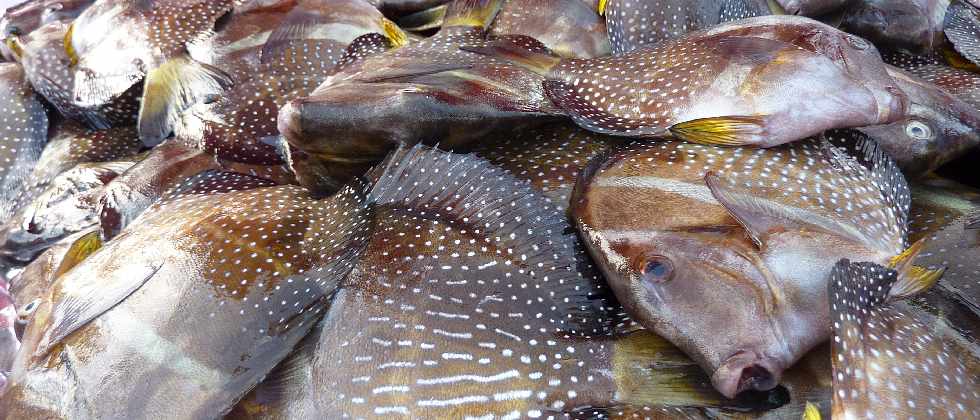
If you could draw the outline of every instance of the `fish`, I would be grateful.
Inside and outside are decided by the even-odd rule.
[[[868,262],[854,262],[844,259],[835,265],[828,284],[833,325],[833,349],[834,391],[832,417],[841,419],[903,417],[980,418],[980,385],[976,370],[968,370],[968,358],[973,357],[972,365],[977,366],[976,355],[961,351],[943,334],[949,330],[938,328],[915,311],[911,311],[899,301],[905,287],[910,287],[896,271]]]
[[[838,10],[842,8],[850,2],[850,0],[774,0],[787,14],[811,17],[818,17]]]
[[[616,333],[621,318],[602,281],[577,258],[578,243],[566,217],[529,185],[473,155],[454,154],[422,145],[399,149],[365,177],[371,181],[365,197],[371,228],[354,268],[339,287],[319,327],[286,363],[237,408],[240,418],[300,418],[326,412],[353,418],[525,417],[570,416],[635,410],[669,418],[703,407],[749,407],[767,402],[727,401],[703,386],[703,373],[666,341],[648,332]]]
[[[980,319],[980,263],[977,258],[980,254],[980,230],[968,228],[980,207],[980,202],[976,201],[976,196],[972,196],[973,200],[960,199],[954,202],[962,206],[963,215],[954,219],[937,231],[928,233],[928,241],[923,251],[916,260],[916,264],[934,269],[944,267],[946,271],[943,277],[934,288],[969,308]]]
[[[20,347],[20,342],[17,336],[15,329],[17,318],[16,305],[9,291],[10,286],[8,282],[5,278],[0,277],[0,393],[4,392],[7,383],[7,379],[15,357]]]
[[[973,3],[962,0],[952,0],[946,14],[945,23],[945,33],[956,52],[975,66],[980,66],[980,4]]]
[[[707,0],[688,1],[678,0],[601,0],[598,5],[599,13],[605,14],[610,42],[614,55],[622,55],[643,47],[679,37],[688,33],[712,27],[722,23],[771,14],[767,0],[725,0],[721,1]]]
[[[950,0],[859,0],[850,3],[843,12],[842,29],[871,41],[877,46],[897,49],[919,54],[931,52],[937,49],[945,42],[944,29],[947,10],[950,5]]]
[[[980,76],[976,73],[944,65],[924,65],[908,71],[912,74],[920,78],[936,85],[954,95],[961,100],[971,105],[976,109],[980,109]]]
[[[908,186],[898,167],[870,140],[856,157],[820,138],[767,149],[719,147],[672,141],[657,143],[636,142],[594,162],[579,179],[572,200],[572,214],[586,246],[631,318],[677,345],[702,366],[719,392],[731,398],[747,390],[770,390],[779,383],[784,370],[828,337],[827,278],[834,262],[843,257],[900,265],[905,276],[916,279],[924,290],[942,273],[908,264],[922,249],[922,243],[907,245]]]
[[[0,109],[6,110],[0,115],[0,223],[6,222],[19,207],[29,198],[24,193],[28,178],[41,155],[48,136],[48,117],[43,104],[28,83],[20,65],[13,63],[0,63]]]
[[[980,144],[980,109],[973,106],[935,85],[894,67],[889,66],[887,71],[909,97],[909,109],[907,118],[891,124],[859,128],[855,130],[873,138],[896,162],[907,177],[919,177],[944,165],[962,156]],[[830,130],[828,135],[835,144],[846,145],[849,137],[854,141],[854,130]]]
[[[168,136],[180,112],[195,103],[208,100],[228,89],[232,82],[227,74],[213,66],[192,60],[188,55],[188,45],[213,33],[219,20],[231,12],[235,0],[150,0],[144,1],[104,0],[95,3],[79,15],[69,28],[64,45],[74,73],[73,104],[83,108],[99,107],[114,101],[134,86],[143,86],[138,124],[141,140],[148,146],[155,146]]]
[[[379,162],[399,145],[412,145],[421,141],[438,142],[444,148],[463,147],[499,130],[509,130],[516,126],[532,127],[550,118],[536,110],[551,108],[542,90],[540,77],[518,66],[493,58],[460,50],[459,46],[487,42],[487,28],[504,2],[498,0],[458,0],[450,4],[445,25],[432,37],[361,59],[330,76],[310,96],[292,100],[280,109],[278,127],[285,139],[292,167],[303,166],[308,174],[298,177],[305,187],[327,195]]]
[[[909,233],[910,241],[915,242],[923,238],[932,237],[941,230],[959,219],[966,217],[971,213],[980,209],[980,190],[971,187],[952,180],[933,175],[916,181],[910,184],[912,200],[909,221]]]
[[[122,416],[128,418],[216,418],[224,414],[279,363],[322,316],[338,282],[351,271],[366,228],[361,190],[354,186],[326,199],[316,200],[297,186],[276,186],[268,181],[233,172],[207,171],[181,184],[143,214],[133,226],[104,245],[54,282],[49,305],[42,302],[24,333],[23,347],[15,364],[7,392],[0,399],[0,414],[10,418],[86,418]],[[142,368],[118,370],[105,367],[124,365]]]
[[[135,127],[120,127],[101,130],[92,130],[76,122],[66,120],[53,125],[49,130],[49,138],[30,176],[29,187],[33,192],[45,187],[56,177],[79,164],[109,162],[135,158],[142,149]]]
[[[95,226],[98,221],[97,205],[106,185],[134,164],[133,159],[109,162],[93,163],[82,163],[54,178],[47,187],[42,190],[0,227],[0,257],[24,266],[53,244],[75,233]]]
[[[899,120],[907,115],[908,98],[888,75],[875,48],[869,42],[809,19],[792,16],[764,16],[721,25],[623,55],[585,60],[559,58],[537,47],[537,53],[525,47],[534,41],[525,39],[518,45],[508,39],[488,47],[463,47],[468,50],[516,61],[545,77],[544,91],[561,112],[584,128],[600,133],[636,138],[659,138],[670,136],[690,142],[716,145],[770,147],[816,135],[828,129],[888,124]]]
[[[594,1],[572,0],[510,0],[504,3],[489,29],[489,36],[525,35],[536,39],[560,56],[572,58],[591,58],[609,55],[612,49],[607,32],[607,24],[595,10]]]
[[[3,11],[3,15],[0,19],[0,33],[3,37],[27,35],[39,28],[53,22],[69,22],[75,18],[94,2],[94,0],[28,0],[20,3]]]
[[[451,2],[453,0],[367,0],[373,5],[388,16],[402,16],[426,10],[432,9]]]

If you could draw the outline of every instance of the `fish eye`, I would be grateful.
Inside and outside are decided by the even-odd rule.
[[[906,126],[906,134],[915,139],[922,140],[927,140],[933,138],[933,132],[931,128],[926,124],[920,121],[913,120],[909,122]]]
[[[868,42],[861,38],[853,35],[847,35],[846,38],[849,44],[856,49],[861,50],[867,49],[870,45]]]
[[[35,299],[24,306],[21,310],[19,316],[23,317],[28,316],[34,312],[38,306],[39,300]]]
[[[672,264],[668,258],[661,256],[654,256],[646,259],[643,266],[642,273],[646,280],[656,283],[663,283],[668,281],[671,279],[673,272],[673,268]]]

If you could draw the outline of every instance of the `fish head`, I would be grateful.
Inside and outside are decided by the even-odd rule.
[[[144,56],[146,44],[138,22],[130,9],[120,2],[100,2],[82,13],[69,27],[64,37],[63,45],[74,73],[73,103],[80,107],[91,107],[104,105],[119,97],[144,77],[150,64]]]
[[[842,26],[850,32],[866,37],[877,45],[885,45],[902,49],[912,52],[923,53],[930,51],[942,35],[942,18],[937,26],[930,10],[924,10],[928,3],[932,3],[938,8],[940,2],[927,2],[911,0],[896,1],[892,0],[866,0],[857,2],[846,11],[843,18]]]

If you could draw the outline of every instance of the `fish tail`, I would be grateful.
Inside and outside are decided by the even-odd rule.
[[[447,5],[441,5],[408,15],[398,20],[399,26],[409,31],[420,32],[439,28],[443,25],[447,11]]]
[[[448,7],[444,18],[443,27],[471,27],[487,29],[495,18],[503,4],[504,0],[454,0]]]
[[[548,75],[551,71],[561,60],[539,41],[531,37],[520,35],[501,36],[496,40],[485,45],[475,46],[461,46],[462,50],[479,54],[503,59],[526,68],[531,71],[543,75]]]
[[[605,15],[606,7],[607,9],[608,0],[599,0],[597,4],[597,11],[599,15],[603,16]]]
[[[893,286],[889,295],[891,299],[904,299],[923,292],[929,289],[941,278],[945,271],[945,267],[933,269],[925,268],[912,264],[923,250],[927,239],[922,238],[903,252],[890,260],[889,267],[898,272],[898,279]]]
[[[149,73],[146,77],[143,95],[138,118],[139,135],[144,144],[151,147],[156,145],[169,136],[177,122],[180,113],[196,103],[222,93],[231,87],[233,83],[230,76],[215,67],[185,58],[179,58],[170,61]]]

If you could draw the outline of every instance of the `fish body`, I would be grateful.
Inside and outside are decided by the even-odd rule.
[[[916,53],[925,53],[933,51],[943,44],[946,13],[950,5],[950,0],[858,0],[848,5],[843,13],[842,29],[863,37],[882,47],[894,48]]]
[[[908,193],[901,174],[880,150],[868,154],[871,170],[829,143],[810,140],[770,149],[721,148],[675,142],[655,144],[638,143],[612,154],[608,160],[595,162],[589,174],[580,178],[572,208],[578,229],[617,296],[632,318],[678,345],[708,372],[716,389],[730,397],[748,389],[770,389],[779,382],[782,371],[827,337],[826,283],[832,264],[840,255],[885,263],[905,248]]]
[[[17,208],[28,199],[24,194],[32,170],[37,163],[47,139],[48,131],[48,119],[45,108],[27,81],[20,65],[12,63],[1,63],[0,68],[0,109],[8,110],[0,114],[0,222],[6,222]]]
[[[891,293],[902,287],[902,280],[895,271],[870,263],[854,263],[844,260],[835,266],[828,284],[833,318],[833,347],[834,393],[832,409],[832,418],[880,418],[893,416],[959,418],[980,418],[980,384],[977,374],[977,354],[964,350],[962,337],[956,332],[896,299]]]
[[[936,85],[954,95],[961,100],[971,105],[976,109],[980,109],[980,76],[976,73],[944,65],[933,64],[915,67],[908,72],[920,78]]]
[[[4,392],[13,362],[20,347],[20,342],[15,329],[17,318],[17,310],[16,305],[10,291],[10,283],[4,278],[0,278],[0,395]]]
[[[875,48],[865,41],[810,19],[791,16],[763,16],[722,25],[622,55],[585,60],[563,59],[544,53],[534,53],[519,45],[499,43],[490,48],[472,47],[466,49],[510,58],[546,75],[545,93],[560,110],[584,128],[606,134],[643,138],[673,136],[689,141],[712,144],[770,147],[818,134],[827,129],[892,123],[907,115],[908,98],[888,75]]]
[[[595,11],[594,2],[579,0],[546,0],[542,1],[526,0],[506,1],[490,28],[490,36],[512,35],[524,35],[532,37],[540,41],[559,56],[574,58],[590,58],[609,55],[611,50],[607,29],[607,22]]]
[[[947,38],[959,54],[975,66],[980,66],[980,5],[962,0],[952,0],[945,19],[945,33]]]
[[[774,0],[778,5],[782,7],[785,12],[792,15],[796,15],[812,17],[816,17],[836,11],[848,4],[851,0]]]
[[[213,418],[223,415],[294,347],[320,317],[337,281],[349,272],[363,223],[355,189],[317,202],[297,186],[274,187],[270,182],[244,175],[211,171],[187,181],[142,215],[138,222],[55,281],[50,304],[42,304],[25,333],[25,349],[19,355],[9,390],[0,401],[0,411],[9,418],[86,418],[122,416],[128,418]],[[111,369],[107,366],[125,366],[141,369]]]
[[[721,23],[770,14],[768,2],[763,0],[725,0],[721,1],[707,0],[688,1],[678,0],[607,0],[605,4],[605,14],[607,18],[608,35],[615,55],[621,55],[642,47],[678,37],[688,33],[712,27]]]
[[[943,216],[947,219],[959,212],[963,214],[946,223],[941,229],[928,234],[925,249],[916,261],[920,266],[936,268],[945,267],[945,272],[935,289],[952,297],[956,301],[964,305],[974,313],[975,319],[980,319],[980,257],[980,230],[968,228],[973,214],[980,210],[977,197],[973,195],[973,201],[964,198],[952,199],[948,201],[963,206],[953,211],[949,210],[933,217],[939,218]]]
[[[75,18],[94,2],[94,0],[29,0],[4,10],[3,16],[0,20],[0,34],[4,37],[26,35],[47,24],[54,22],[68,22]]]

